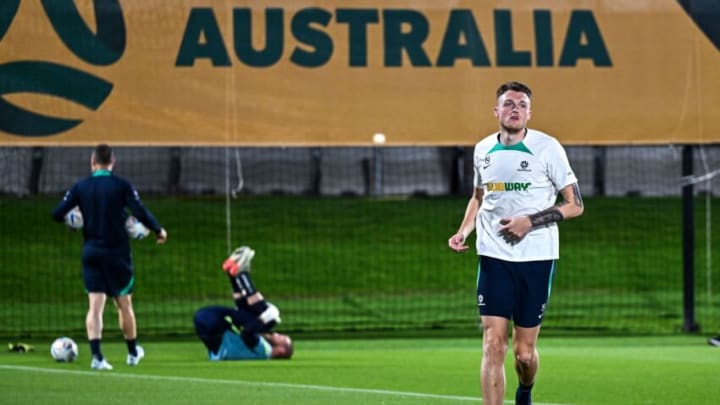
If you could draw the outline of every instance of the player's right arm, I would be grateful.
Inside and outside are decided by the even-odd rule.
[[[476,224],[476,218],[481,205],[484,192],[481,188],[475,187],[472,196],[468,202],[464,216],[458,231],[449,238],[448,242],[448,246],[456,252],[462,252],[468,249],[468,247],[465,243],[467,238],[475,228]]]

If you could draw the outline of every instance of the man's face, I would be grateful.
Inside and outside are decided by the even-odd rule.
[[[292,342],[289,336],[278,333],[270,333],[264,335],[264,337],[272,347],[272,351],[271,358],[290,358],[292,355]]]
[[[527,127],[527,123],[531,117],[530,100],[526,93],[511,90],[504,93],[498,98],[496,107],[494,109],[494,114],[502,128],[511,133],[520,131]]]

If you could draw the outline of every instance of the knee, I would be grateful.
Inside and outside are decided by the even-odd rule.
[[[489,358],[494,359],[504,359],[507,352],[507,342],[500,339],[494,338],[488,338],[483,340],[483,355]]]
[[[515,357],[516,363],[525,368],[531,367],[536,361],[536,354],[534,350],[519,350],[515,352]]]
[[[118,308],[118,311],[121,316],[126,317],[130,317],[134,316],[134,312],[132,307],[130,306],[124,306],[126,307],[122,307]]]
[[[268,308],[264,312],[259,315],[259,319],[265,324],[268,324],[272,322],[278,324],[281,322],[279,310],[276,306],[268,302]]]
[[[88,314],[89,316],[98,317],[102,317],[104,310],[105,309],[101,306],[93,306],[91,305],[88,309]]]
[[[208,328],[208,326],[211,322],[210,315],[210,311],[203,308],[197,311],[194,316],[193,322],[197,331],[203,330]]]
[[[124,314],[129,315],[133,313],[133,308],[130,294],[125,296],[115,297],[114,299],[114,303],[119,312]]]

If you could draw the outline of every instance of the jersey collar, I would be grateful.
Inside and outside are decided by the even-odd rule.
[[[95,170],[92,174],[93,177],[98,176],[109,176],[112,174],[110,170],[104,169],[97,169],[99,170]]]
[[[533,155],[531,151],[526,146],[523,141],[518,143],[510,146],[505,146],[499,142],[494,145],[492,149],[487,153],[489,154],[499,151],[513,151],[524,152]]]

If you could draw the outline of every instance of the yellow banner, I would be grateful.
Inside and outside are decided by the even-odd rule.
[[[548,132],[565,144],[720,143],[720,55],[715,45],[676,0],[632,1],[464,1],[434,0],[394,1],[356,0],[352,1],[70,0],[35,1],[3,0],[0,4],[0,145],[82,145],[103,142],[128,145],[370,145],[380,132],[387,145],[469,145],[498,128],[492,113],[496,88],[507,79],[526,82],[533,90],[531,127]]]

